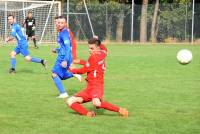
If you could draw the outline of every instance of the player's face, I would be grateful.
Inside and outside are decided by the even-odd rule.
[[[89,53],[92,54],[99,52],[99,48],[100,47],[96,46],[96,44],[89,44]]]
[[[13,16],[9,16],[8,18],[8,22],[10,25],[14,23],[14,19]]]
[[[58,18],[58,23],[57,23],[59,31],[60,30],[61,30],[66,27],[67,23],[66,25],[66,20],[63,18],[59,19]]]
[[[29,13],[28,16],[30,18],[32,18],[32,13]]]

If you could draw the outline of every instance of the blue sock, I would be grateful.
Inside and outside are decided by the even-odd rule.
[[[54,79],[53,80],[60,93],[60,94],[65,93],[65,90],[62,84],[62,83],[61,79],[57,76],[52,78]]]
[[[10,65],[11,63],[11,68],[15,69],[16,67],[16,58],[11,58]]]
[[[39,58],[32,57],[31,60],[33,62],[37,63],[41,63],[42,60]]]

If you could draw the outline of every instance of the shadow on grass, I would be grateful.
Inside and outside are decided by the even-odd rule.
[[[21,70],[16,70],[16,73],[30,73],[30,74],[34,73],[34,71],[29,69],[19,69]]]
[[[120,116],[115,112],[109,111],[109,113],[105,111],[107,110],[103,109],[91,108],[87,108],[87,110],[92,111],[94,111],[97,117],[100,116],[106,116],[115,117]],[[73,111],[69,111],[69,113],[75,115],[79,115],[78,113]],[[81,116],[82,115],[80,115],[80,116]]]

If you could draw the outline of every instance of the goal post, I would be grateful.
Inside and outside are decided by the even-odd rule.
[[[22,25],[29,11],[32,11],[33,15],[33,16],[36,20],[36,29],[35,33],[36,35],[36,39],[41,43],[48,43],[55,42],[56,38],[55,31],[54,18],[59,15],[61,15],[61,2],[52,0],[53,1],[41,1],[23,0],[1,0],[0,3],[0,17],[1,15],[0,24],[0,30],[1,28],[0,35],[0,41],[3,42],[10,32],[10,30],[7,21],[7,16],[10,14],[16,16],[16,20],[18,24]]]

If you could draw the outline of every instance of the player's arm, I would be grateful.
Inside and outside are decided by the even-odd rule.
[[[36,28],[35,17],[34,19],[32,29],[33,30],[37,29]]]
[[[51,51],[53,53],[58,53],[60,48],[52,48]]]
[[[11,36],[8,37],[4,40],[7,42],[12,41],[16,35],[17,27],[13,27],[15,28],[12,28]]]
[[[94,56],[91,56],[88,61],[89,62],[86,62],[84,66],[82,68],[76,69],[70,69],[71,72],[75,74],[82,74],[93,71],[95,69],[96,59]]]
[[[103,52],[105,52],[106,55],[107,53],[107,49],[105,45],[103,43],[102,45],[101,43],[100,48]]]
[[[84,60],[80,59],[77,59],[73,60],[73,63],[76,64],[85,65],[87,62]]]
[[[36,21],[34,17],[33,26],[36,26]]]
[[[10,36],[6,38],[5,41],[8,42],[14,40],[14,39],[15,38]]]
[[[25,19],[22,25],[24,27],[26,27],[26,19]]]
[[[69,60],[71,53],[71,49],[69,36],[67,37],[63,37],[63,41],[66,48],[65,52],[64,53],[65,57],[64,58],[67,62]]]

